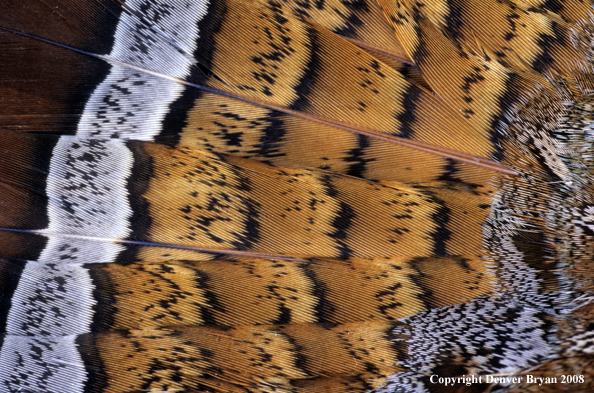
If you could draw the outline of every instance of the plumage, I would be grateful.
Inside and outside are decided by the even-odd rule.
[[[0,392],[439,392],[592,391],[592,319],[594,198],[592,176],[592,2],[329,0],[325,1],[227,0],[87,0],[8,1],[0,4],[0,384]],[[449,385],[443,378],[481,378],[470,384],[460,379]]]

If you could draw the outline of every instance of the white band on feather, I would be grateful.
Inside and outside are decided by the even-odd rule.
[[[112,139],[102,140],[88,140],[75,137],[63,136],[54,149],[51,161],[47,184],[49,227],[43,233],[77,235],[90,238],[90,240],[65,238],[58,236],[50,236],[47,244],[39,258],[39,262],[52,263],[68,262],[88,263],[113,262],[123,247],[119,244],[103,241],[93,241],[92,238],[124,239],[130,234],[129,222],[132,212],[128,196],[127,182],[130,175],[133,163],[132,153],[121,140]]]
[[[143,69],[176,78],[186,79],[195,63],[193,55],[199,35],[197,23],[207,15],[208,0],[163,2],[140,0],[126,1],[126,7],[139,14],[143,15],[142,19],[124,9],[117,27],[113,49],[105,58],[137,67],[137,69],[131,69],[121,65],[113,64],[109,75],[95,90],[87,103],[79,124],[77,135],[94,137],[125,138],[150,141],[161,131],[163,121],[169,110],[170,104],[180,97],[185,87],[181,84],[174,81],[139,71]]]
[[[28,262],[21,275],[18,286],[13,295],[7,321],[6,330],[7,334],[12,335],[34,336],[39,338],[53,336],[70,335],[88,333],[92,322],[93,314],[92,308],[96,302],[93,297],[93,287],[89,271],[80,264]]]
[[[4,340],[0,357],[0,392],[68,392],[72,393],[84,391],[84,385],[87,377],[83,363],[75,342],[75,336],[48,337],[31,337],[7,335]]]

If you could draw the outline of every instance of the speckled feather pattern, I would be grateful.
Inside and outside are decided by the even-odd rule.
[[[594,387],[593,315],[594,195],[592,144],[594,9],[589,1],[369,0],[287,1],[271,0],[186,0],[5,1],[0,9],[0,392],[59,392],[380,393],[475,392],[590,392]],[[480,382],[447,386],[437,378],[481,377]],[[562,375],[577,378],[562,384]]]

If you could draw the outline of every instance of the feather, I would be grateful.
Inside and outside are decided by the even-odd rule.
[[[8,0],[0,6],[0,392],[440,392],[591,391],[594,378],[591,345],[594,236],[594,202],[592,146],[592,6],[591,2],[420,1],[134,0],[53,0],[20,2]]]

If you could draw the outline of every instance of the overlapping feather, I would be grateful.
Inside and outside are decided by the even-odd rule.
[[[433,383],[429,376],[583,374],[585,382],[571,385],[487,384],[454,387],[478,391],[529,389],[587,391],[592,384],[590,324],[592,190],[589,154],[590,53],[584,53],[591,38],[590,4],[572,1],[565,4],[462,1],[425,2],[347,1],[306,2],[246,1],[183,2],[56,1],[23,4],[9,1],[0,5],[1,84],[0,237],[1,314],[0,391],[55,391],[138,392],[142,391],[295,392],[417,392],[447,388]],[[14,131],[64,135],[25,135]]]

